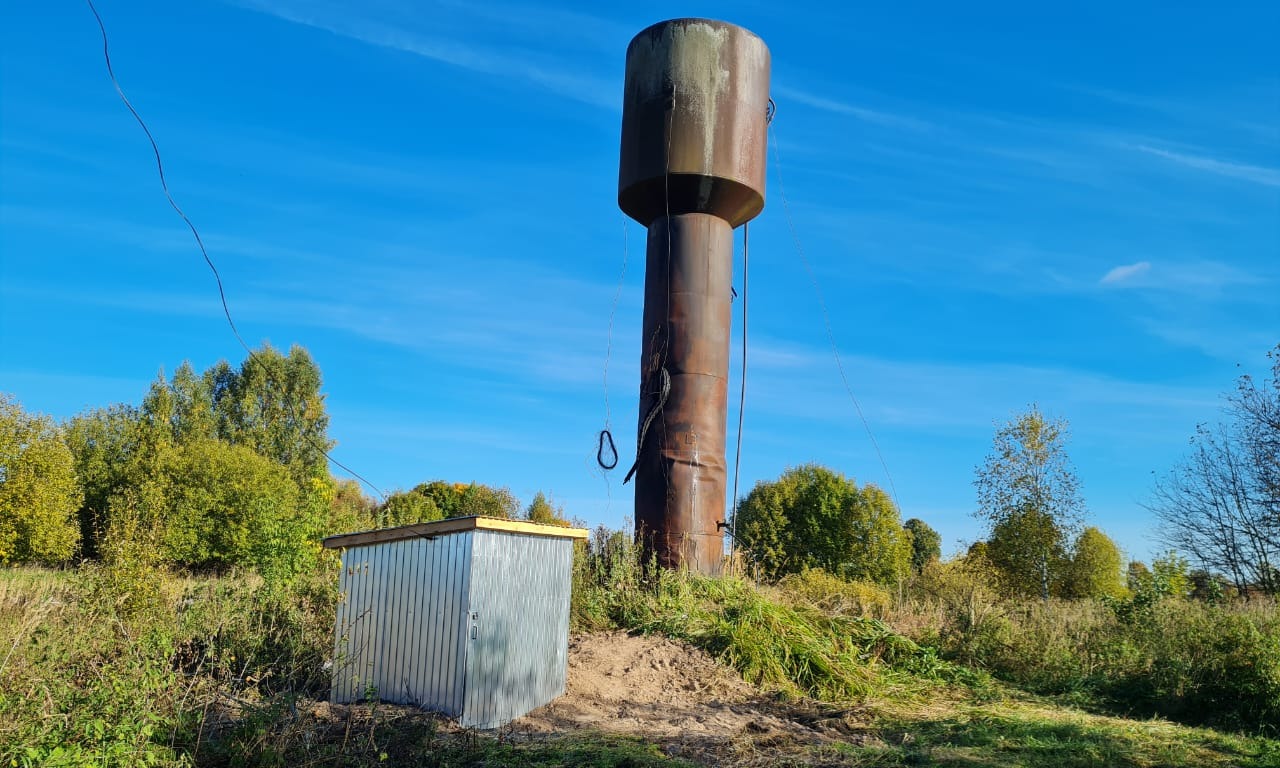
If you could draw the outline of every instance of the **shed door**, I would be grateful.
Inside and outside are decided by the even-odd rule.
[[[494,728],[521,716],[564,693],[572,545],[568,539],[524,535],[492,531],[477,531],[474,536],[466,658],[465,703],[461,724],[466,727]]]

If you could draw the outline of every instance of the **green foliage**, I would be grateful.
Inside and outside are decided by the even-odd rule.
[[[1079,484],[1066,454],[1067,425],[1065,420],[1048,420],[1035,404],[1029,410],[999,428],[994,437],[992,451],[977,470],[975,482],[979,506],[975,514],[991,526],[989,558],[1005,575],[1005,584],[1019,594],[1040,594],[1043,599],[1049,599],[1051,587],[1060,577],[1065,558],[1067,538],[1082,517],[1083,503],[1078,492]]]
[[[1098,602],[1006,604],[991,624],[1000,642],[989,645],[986,665],[1003,677],[1046,692],[1063,692],[1073,709],[994,685],[983,675],[956,666],[876,620],[854,616],[833,576],[812,572],[760,590],[742,582],[646,571],[628,534],[598,530],[575,571],[574,621],[585,607],[607,627],[659,632],[692,642],[782,695],[748,705],[790,721],[787,732],[737,733],[722,741],[665,741],[663,749],[738,768],[765,765],[1008,765],[1263,768],[1280,759],[1280,741],[1184,728],[1164,721],[1097,716],[1078,709],[1099,707],[1263,731],[1276,723],[1278,613],[1268,603],[1205,605],[1162,599],[1142,622],[1123,622]],[[333,708],[315,700],[327,691],[335,586],[333,562],[322,562],[286,586],[251,574],[195,580],[159,570],[150,579],[152,608],[125,615],[110,590],[97,583],[98,565],[80,574],[1,568],[0,572],[0,766],[465,766],[644,766],[665,763],[661,749],[636,741],[584,732],[527,739],[459,732],[412,708],[372,704]],[[954,562],[929,564],[920,580],[934,579]]]
[[[76,513],[84,496],[74,473],[74,457],[47,418],[25,412],[17,402],[7,395],[0,393],[0,565],[33,562],[55,564],[70,560],[81,538]]]
[[[1130,563],[1128,587],[1134,599],[1149,602],[1167,597],[1185,597],[1189,595],[1191,587],[1189,561],[1173,550],[1153,560],[1150,569],[1141,562]]]
[[[108,507],[111,499],[140,482],[142,473],[140,465],[142,458],[141,443],[143,429],[140,412],[131,406],[117,405],[88,411],[67,421],[62,428],[63,439],[73,454],[76,475],[83,488],[84,498],[78,513],[84,555],[92,559],[98,556],[98,543],[103,527],[107,525]]]
[[[519,517],[520,503],[506,488],[495,488],[479,484],[449,483],[439,479],[417,485],[412,490],[393,493],[375,513],[380,528],[456,517],[483,516],[513,519]]]
[[[563,507],[555,506],[548,500],[543,492],[538,491],[525,511],[525,519],[531,522],[548,525],[553,525],[563,527],[569,527],[570,523],[564,516]]]
[[[1032,701],[1003,700],[989,703],[952,703],[917,711],[899,707],[880,717],[878,734],[886,746],[873,743],[860,747],[850,766],[945,766],[949,768],[1010,768],[1015,767],[1062,768],[1274,768],[1280,759],[1280,746],[1275,741],[1178,726],[1162,720],[1140,720],[1098,716],[1072,708],[1056,708]]]
[[[935,638],[945,658],[984,670],[1034,693],[1068,696],[1073,703],[1127,714],[1160,715],[1193,724],[1276,734],[1280,716],[1280,617],[1273,603],[1206,604],[1169,597],[1149,601],[1142,593],[1126,600],[1000,601],[991,593],[970,603],[978,612],[966,615],[961,601],[953,601]],[[945,585],[955,591],[956,574],[948,574]]]
[[[577,632],[596,631],[632,625],[648,600],[647,592],[641,587],[646,581],[646,568],[641,561],[641,550],[632,537],[621,531],[614,531],[600,525],[592,533],[588,542],[575,544],[571,604],[571,630]]]
[[[172,706],[183,690],[178,674],[167,664],[172,641],[161,628],[150,622],[121,622],[113,600],[100,601],[101,593],[85,594],[75,580],[53,582],[44,594],[11,592],[0,586],[0,634],[8,648],[20,651],[5,658],[0,668],[0,764],[33,768],[46,766],[131,768],[135,766],[177,766],[183,763],[167,741],[178,721]]]
[[[1025,596],[1058,594],[1068,566],[1068,555],[1064,545],[1064,533],[1049,514],[1033,509],[1012,512],[993,526],[985,551],[987,559],[998,569],[1007,594]]]
[[[456,512],[453,516],[481,516],[516,519],[520,516],[521,506],[518,499],[506,488],[498,488],[474,483],[467,485],[457,484],[453,487],[460,493],[456,507]]]
[[[230,443],[247,447],[259,454],[288,468],[295,482],[304,487],[310,478],[327,475],[327,461],[323,453],[334,445],[327,437],[328,417],[324,405],[319,368],[304,348],[295,344],[286,356],[266,343],[234,369],[223,360],[205,372],[203,379],[217,424],[217,436]],[[172,388],[177,391],[177,380]]]
[[[913,573],[920,574],[928,563],[941,559],[941,546],[942,540],[940,534],[926,523],[918,518],[910,518],[903,524],[904,530],[910,535],[911,549],[911,565]]]
[[[409,491],[398,491],[389,495],[386,500],[375,512],[376,527],[391,527],[401,525],[429,522],[442,519],[446,516],[433,497],[420,491],[423,485]]]
[[[149,388],[139,409],[121,406],[91,411],[67,421],[64,432],[86,494],[78,513],[86,556],[99,557],[114,544],[105,540],[111,531],[130,529],[135,523],[117,524],[114,518],[121,515],[161,531],[161,559],[171,564],[195,567],[248,566],[285,580],[305,570],[317,556],[317,540],[327,533],[373,527],[372,504],[355,488],[338,486],[328,473],[322,449],[329,446],[319,370],[304,349],[295,346],[286,357],[267,345],[253,353],[237,370],[222,361],[200,376],[184,361],[167,381],[162,371]]]
[[[920,600],[936,608],[936,623],[913,634],[921,643],[936,644],[948,659],[989,672],[1035,693],[1066,695],[1077,703],[1124,713],[1157,714],[1192,723],[1275,732],[1274,723],[1280,723],[1280,614],[1273,603],[1200,603],[1183,600],[1187,587],[1186,561],[1172,554],[1157,559],[1152,570],[1133,562],[1131,594],[1119,599],[1059,601],[1012,601],[1001,598],[996,569],[984,558],[984,548],[977,548],[966,556],[927,567],[917,583]]]
[[[305,558],[315,555],[315,543],[321,533],[319,522],[305,515],[299,487],[291,479],[287,468],[263,457],[248,448],[211,440],[202,440],[179,447],[168,454],[159,474],[166,490],[165,549],[171,562],[194,567],[250,566],[279,577],[289,577],[303,569]]]
[[[110,521],[101,542],[98,563],[84,565],[80,571],[82,592],[91,605],[108,607],[112,615],[123,626],[144,625],[161,611],[162,596],[155,586],[168,576],[166,554],[164,550],[164,527],[158,523],[157,509],[162,507],[156,485],[149,484],[140,488],[127,488],[113,499]]]
[[[1222,603],[1229,597],[1236,597],[1233,587],[1225,577],[1208,572],[1202,569],[1196,569],[1189,572],[1188,578],[1191,585],[1189,597],[1196,600],[1201,600],[1212,603]]]
[[[905,576],[910,569],[911,543],[902,527],[898,512],[886,494],[872,484],[861,488],[840,474],[816,465],[804,465],[787,471],[775,482],[760,482],[739,505],[735,517],[735,534],[749,564],[763,577],[771,579],[817,567],[850,579],[892,584]]]
[[[328,502],[327,522],[324,527],[326,534],[332,534],[368,530],[376,527],[376,517],[377,503],[365,495],[359,483],[353,480],[334,481],[330,478],[326,478],[318,498]]]
[[[1147,583],[1151,580],[1152,576],[1150,568],[1144,563],[1138,560],[1133,560],[1128,563],[1126,570],[1126,588],[1131,595],[1140,592]]]
[[[217,419],[208,382],[196,375],[189,362],[183,361],[175,371],[171,380],[166,381],[162,370],[144,397],[138,414],[148,430],[159,440],[166,443],[181,444],[218,438]]]
[[[1122,554],[1113,540],[1096,527],[1088,527],[1083,530],[1074,543],[1061,591],[1064,597],[1075,598],[1119,598],[1125,594],[1125,587],[1122,581]]]

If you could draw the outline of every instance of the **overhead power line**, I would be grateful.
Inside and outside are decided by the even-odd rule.
[[[786,220],[795,249],[809,277],[816,295],[823,319],[826,333],[841,380],[848,396],[874,449],[888,483],[893,502],[901,511],[901,506],[893,479],[884,456],[861,406],[849,382],[834,334],[830,317],[820,283],[805,253],[799,238],[784,187],[782,173],[780,152],[776,135],[776,129],[770,121],[769,129],[772,134],[770,143],[774,151],[774,169],[778,184],[778,194],[781,199]]]
[[[195,225],[178,204],[168,186],[161,154],[157,143],[146,123],[125,94],[114,71],[110,55],[108,35],[103,21],[92,0],[86,0],[99,28],[103,43],[103,55],[108,75],[119,97],[142,129],[152,149],[162,190],[169,204],[190,230],[204,260],[214,277],[225,318],[232,333],[251,361],[261,365],[268,378],[278,385],[270,368],[263,363],[241,335],[230,312],[222,279]],[[386,494],[366,478],[333,457],[321,442],[303,431],[302,436],[331,463],[372,490],[385,503]],[[292,404],[286,396],[284,403],[295,423],[301,423]]]

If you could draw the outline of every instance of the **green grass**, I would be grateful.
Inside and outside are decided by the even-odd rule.
[[[577,565],[573,621],[578,628],[618,628],[668,635],[698,645],[776,697],[760,708],[814,728],[812,737],[746,732],[691,744],[677,739],[654,743],[585,730],[546,736],[471,733],[416,709],[376,704],[334,708],[322,701],[328,685],[323,665],[331,652],[332,588],[325,573],[284,587],[249,574],[199,579],[153,569],[57,571],[18,569],[0,571],[0,768],[299,766],[632,766],[712,764],[744,768],[759,766],[1087,766],[1280,768],[1280,740],[1097,712],[1109,705],[1087,690],[1072,690],[1056,697],[1037,696],[942,657],[926,643],[910,641],[881,620],[858,615],[863,604],[884,604],[866,588],[834,601],[819,578],[794,589],[761,589],[737,580],[645,574],[625,552],[611,563],[602,560]],[[1025,663],[1044,672],[1074,635],[1040,615],[1025,639]],[[1066,623],[1096,630],[1103,615],[1086,612]],[[1206,632],[1208,613],[1195,613],[1196,632]],[[1156,617],[1147,634],[1175,619]],[[1019,626],[1010,620],[1000,625],[1006,634]],[[1045,645],[1045,656],[1032,654],[1033,645]]]
[[[1041,766],[1048,768],[1107,766],[1211,768],[1215,766],[1259,768],[1280,766],[1280,742],[1188,727],[1157,720],[1141,721],[1083,713],[1036,700],[1010,699],[999,702],[980,704],[961,702],[942,708],[908,709],[887,707],[877,720],[877,728],[887,744],[883,751],[886,765],[994,766]]]

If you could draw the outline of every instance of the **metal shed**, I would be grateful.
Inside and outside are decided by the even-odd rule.
[[[564,694],[565,684],[573,541],[587,538],[587,530],[484,517],[464,517],[330,537],[323,545],[342,551],[331,702],[344,703],[371,698],[417,706],[455,717],[463,727],[496,728]]]

